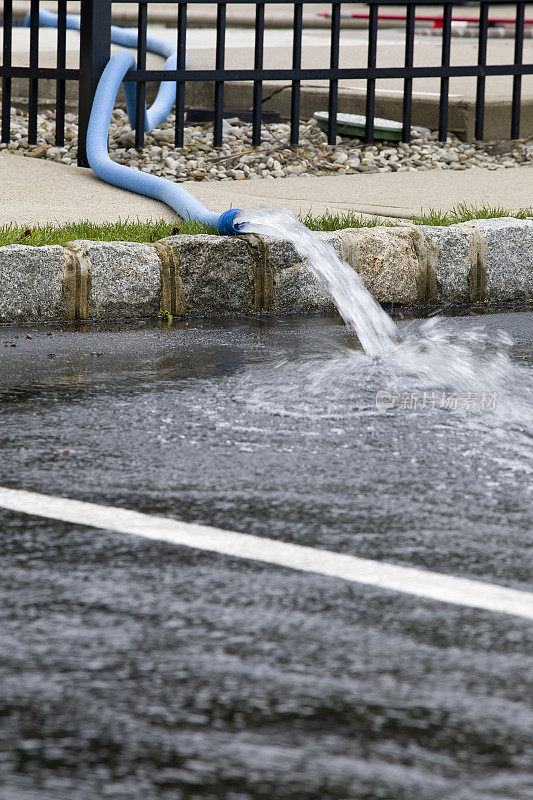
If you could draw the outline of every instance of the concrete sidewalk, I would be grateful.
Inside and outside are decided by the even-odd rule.
[[[422,210],[433,208],[448,210],[462,202],[478,205],[485,203],[511,210],[533,206],[533,167],[525,166],[509,169],[488,170],[477,168],[461,171],[443,171],[361,174],[324,177],[303,177],[224,182],[187,182],[181,185],[210,209],[222,211],[231,207],[281,206],[304,214],[310,211],[316,215],[331,212],[353,211],[390,218],[408,219]],[[173,212],[163,204],[103,183],[89,170],[4,152],[0,156],[0,224],[17,223],[28,225],[72,222],[84,219],[99,222],[130,218],[173,218]]]
[[[292,27],[294,8],[292,3],[272,3],[267,6],[265,21],[267,27]],[[227,21],[231,26],[253,27],[255,19],[255,3],[229,3],[227,10]],[[210,3],[195,2],[188,5],[188,24],[211,26],[216,24],[216,4]],[[303,19],[305,27],[326,28],[330,27],[330,20],[321,16],[322,12],[331,12],[331,3],[322,2],[304,5],[303,12]],[[177,12],[177,5],[171,2],[156,3],[150,3],[149,12],[149,22],[176,26]],[[130,24],[136,22],[138,17],[138,2],[121,2],[113,4],[112,11],[113,21],[118,24],[125,23]],[[514,17],[515,9],[511,6],[495,3],[490,10],[491,17],[505,18]],[[13,0],[13,12],[15,19],[23,19],[28,11],[28,3],[23,0]],[[345,2],[342,9],[343,14],[358,13],[367,13],[368,9],[360,3],[349,3]],[[406,6],[390,5],[384,3],[380,8],[380,14],[405,14]],[[417,11],[419,15],[442,15],[442,5],[435,3]],[[454,16],[478,17],[478,9],[458,7],[454,9]],[[367,27],[367,20],[343,18],[343,27]],[[79,13],[80,2],[69,2],[69,13]],[[56,11],[57,2],[41,2],[41,7]],[[398,25],[393,21],[381,20],[380,27],[386,27]],[[526,4],[526,18],[531,15],[532,4]],[[418,24],[428,27],[431,23],[426,21]],[[4,3],[0,2],[0,12]]]

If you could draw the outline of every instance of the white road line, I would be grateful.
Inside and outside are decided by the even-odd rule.
[[[0,487],[0,507],[21,513],[138,536],[143,538],[168,542],[181,546],[277,565],[404,593],[438,601],[533,619],[533,593],[511,589],[503,586],[375,561],[283,542],[261,537],[204,526],[117,508],[24,491]]]

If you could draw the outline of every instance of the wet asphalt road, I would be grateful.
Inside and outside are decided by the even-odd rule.
[[[529,800],[533,794],[531,624],[522,619],[443,604],[335,580],[0,510],[1,595],[0,660],[0,800],[176,800],[285,800]],[[531,405],[523,400],[530,388],[533,359],[533,314],[492,315],[477,320],[490,334],[503,327],[514,339],[511,403],[496,385],[496,413],[481,411],[481,388],[470,390],[469,406],[453,412],[436,408],[400,408],[409,383],[398,388],[394,410],[376,409],[375,392],[385,386],[383,371],[360,360],[351,338],[338,321],[327,317],[182,324],[168,330],[134,325],[97,330],[0,328],[0,485],[113,505],[530,590],[531,586],[531,458],[533,451]],[[471,317],[449,321],[458,333],[472,324]]]

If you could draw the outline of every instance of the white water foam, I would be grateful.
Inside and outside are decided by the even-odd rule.
[[[360,396],[365,386],[374,390],[378,387],[399,393],[406,390],[427,392],[439,390],[497,396],[498,412],[523,421],[531,421],[533,404],[530,370],[513,362],[509,353],[512,341],[503,331],[490,337],[480,325],[459,331],[445,319],[437,317],[400,329],[369,293],[358,274],[338,257],[333,247],[322,240],[298,221],[292,213],[284,209],[249,209],[239,213],[236,218],[239,230],[284,238],[291,242],[309,270],[330,294],[347,326],[357,334],[365,353],[349,350],[343,355],[331,357],[314,365],[312,370],[306,364],[297,394],[300,405],[305,397],[327,395],[331,400],[338,394],[341,407],[354,391]],[[297,367],[285,392],[279,382],[273,387],[275,406],[288,405],[294,409]],[[269,393],[263,386],[260,392],[263,403]]]

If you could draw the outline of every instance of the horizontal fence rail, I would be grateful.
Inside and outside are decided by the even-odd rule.
[[[136,147],[142,148],[144,141],[144,107],[147,82],[177,81],[175,136],[176,147],[183,146],[185,121],[185,87],[187,82],[210,82],[213,86],[213,145],[218,148],[222,143],[225,83],[246,82],[252,85],[252,142],[255,147],[261,143],[264,81],[283,81],[291,87],[290,144],[298,146],[302,82],[319,80],[327,82],[329,119],[328,144],[336,144],[339,80],[356,79],[366,81],[366,143],[373,143],[376,99],[376,81],[386,79],[403,81],[402,142],[410,141],[413,109],[413,81],[423,78],[439,79],[438,129],[440,140],[446,140],[449,124],[449,81],[456,77],[476,78],[475,138],[483,139],[484,126],[486,78],[498,76],[512,77],[510,135],[512,139],[519,138],[522,78],[533,74],[533,64],[524,63],[523,52],[526,3],[513,0],[499,0],[498,5],[510,5],[514,12],[514,50],[512,64],[487,64],[487,47],[490,3],[483,0],[477,6],[479,15],[476,21],[478,38],[476,64],[457,65],[451,64],[451,51],[454,2],[441,2],[442,14],[437,16],[442,34],[440,66],[415,66],[415,30],[417,6],[435,5],[434,0],[420,0],[416,3],[388,0],[385,6],[401,6],[405,13],[394,15],[405,36],[402,62],[393,67],[379,67],[377,56],[380,14],[378,0],[358,4],[366,8],[365,14],[352,14],[358,18],[367,17],[367,64],[359,67],[340,67],[342,20],[353,13],[355,3],[349,2],[350,12],[342,10],[348,3],[333,2],[329,14],[329,67],[302,68],[304,7],[316,5],[322,0],[292,0],[292,57],[289,64],[273,69],[264,67],[264,32],[269,10],[282,1],[263,2],[203,0],[202,5],[216,5],[214,67],[209,69],[186,68],[188,8],[198,5],[194,0],[166,0],[165,4],[175,8],[177,69],[146,69],[147,37],[150,21],[149,10],[153,0],[138,1],[137,69],[128,72],[126,79],[137,84]],[[3,44],[0,74],[2,81],[1,142],[9,142],[11,133],[12,80],[19,78],[28,79],[28,142],[37,143],[37,124],[39,79],[56,80],[56,145],[64,145],[66,81],[76,81],[79,85],[79,118],[78,163],[86,165],[86,134],[95,88],[111,53],[110,31],[112,7],[130,0],[85,0],[81,3],[80,60],[78,69],[66,69],[66,19],[68,0],[57,1],[58,22],[56,67],[39,67],[39,0],[29,0],[30,24],[28,66],[13,66],[12,57],[13,1],[5,0],[3,14]],[[255,5],[254,31],[250,39],[254,66],[249,69],[226,68],[227,5]]]

